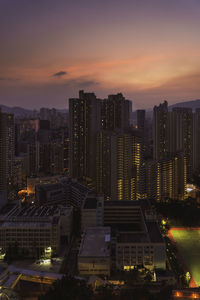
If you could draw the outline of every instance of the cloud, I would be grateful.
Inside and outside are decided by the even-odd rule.
[[[51,76],[57,77],[61,77],[67,74],[67,72],[65,71],[60,71],[56,73]]]

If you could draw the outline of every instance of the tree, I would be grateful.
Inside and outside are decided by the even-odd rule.
[[[88,286],[84,280],[80,280],[70,277],[66,277],[66,276],[61,279],[62,280],[57,280],[50,289],[44,296],[39,296],[39,300],[85,300],[91,300],[93,295],[92,289]]]
[[[101,286],[97,289],[96,290],[97,294],[95,298],[95,300],[112,300],[116,299],[116,298],[113,292],[113,288],[109,286]]]

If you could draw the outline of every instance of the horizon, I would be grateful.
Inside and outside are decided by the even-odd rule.
[[[0,103],[0,109],[3,106],[10,109],[18,109],[16,108],[27,110],[40,112],[38,111],[42,108],[51,109],[55,109],[59,111],[69,110],[68,106],[65,108],[61,108],[54,106],[48,107],[43,106],[36,108],[27,108],[23,106],[17,106],[19,105],[13,106],[7,105]],[[150,107],[144,108],[137,107],[135,109],[133,105],[132,107],[132,112],[134,112],[138,110],[143,109],[147,111],[153,111],[154,106],[158,105],[162,103],[166,100],[168,102],[168,106],[171,107],[169,106],[177,105],[181,103],[185,103],[192,102],[200,101],[200,99],[196,99],[185,101],[176,102],[172,104],[171,104],[165,99],[164,101],[163,99],[160,103],[156,104],[154,104]],[[133,101],[129,99],[126,100],[130,100],[132,103],[133,104]],[[68,102],[69,99],[65,100]],[[102,101],[104,99],[103,97]]]

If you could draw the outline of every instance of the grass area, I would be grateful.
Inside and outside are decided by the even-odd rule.
[[[200,229],[181,229],[171,228],[170,232],[177,245],[179,251],[184,261],[184,262],[197,285],[200,286]]]

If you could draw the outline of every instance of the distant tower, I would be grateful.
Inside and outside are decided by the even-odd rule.
[[[167,101],[164,101],[164,103],[154,107],[153,122],[153,156],[155,160],[161,160],[167,157],[167,156],[169,149],[169,126],[168,117],[168,105]]]
[[[137,115],[137,127],[138,129],[143,131],[145,127],[145,110],[138,110],[136,111]]]
[[[130,116],[132,109],[132,102],[124,98],[124,97],[120,92],[119,94],[113,95],[109,95],[108,98],[101,101],[101,107],[102,127],[104,129],[112,130],[117,129],[126,129],[130,127]]]

